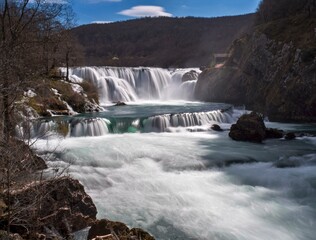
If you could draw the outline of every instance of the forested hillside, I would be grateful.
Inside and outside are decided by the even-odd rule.
[[[73,33],[77,36],[85,51],[85,65],[139,66],[178,67],[197,67],[208,65],[212,60],[212,54],[225,52],[232,42],[242,33],[247,31],[251,27],[254,20],[254,14],[250,14],[241,16],[210,18],[195,18],[191,17],[181,18],[169,18],[165,17],[155,18],[145,18],[121,22],[117,22],[108,24],[93,24],[80,26],[73,29]]]

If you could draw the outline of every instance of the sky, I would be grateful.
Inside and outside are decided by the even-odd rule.
[[[99,23],[103,23],[127,20],[141,17],[150,16],[154,17],[158,16],[175,17],[184,17],[188,16],[203,17],[210,17],[227,16],[243,14],[255,12],[260,0],[72,0],[72,6],[75,13],[78,25],[87,24],[96,22]]]

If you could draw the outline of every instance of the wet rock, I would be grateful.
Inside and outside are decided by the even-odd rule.
[[[267,128],[265,132],[266,134],[266,138],[283,138],[284,134],[284,131],[282,130],[271,128]]]
[[[219,131],[219,132],[224,130],[217,124],[213,124],[211,127],[211,129],[215,131]]]
[[[104,219],[95,222],[91,227],[88,234],[88,240],[97,239],[114,239],[135,240],[154,240],[154,238],[148,233],[141,229],[137,228],[129,229],[124,223],[118,222],[114,222]]]
[[[238,119],[237,123],[232,125],[230,130],[229,135],[233,140],[240,141],[246,141],[260,143],[265,139],[265,135],[266,129],[263,120],[263,118],[260,114],[253,112],[249,114],[245,114]]]
[[[117,102],[116,102],[114,106],[123,106],[127,105],[125,102],[119,101]]]
[[[296,137],[295,133],[290,132],[286,134],[285,137],[286,140],[294,140]]]
[[[182,77],[182,82],[190,81],[193,80],[197,80],[199,75],[199,73],[193,70],[190,71],[185,73]]]

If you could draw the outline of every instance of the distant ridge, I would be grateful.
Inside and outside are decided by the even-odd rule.
[[[73,33],[77,37],[85,52],[85,65],[94,65],[99,66],[103,65],[120,66],[146,66],[169,67],[198,67],[208,65],[212,60],[212,54],[219,53],[225,53],[232,41],[239,37],[241,33],[248,31],[254,23],[254,14],[248,14],[246,15],[211,18],[198,18],[194,17],[178,18],[169,18],[165,17],[153,18],[145,18],[126,21],[103,24],[93,24],[83,25],[73,29]]]

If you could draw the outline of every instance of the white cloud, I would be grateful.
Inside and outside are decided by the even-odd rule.
[[[114,22],[112,21],[94,21],[90,23],[94,24],[106,24]]]
[[[160,6],[134,6],[134,7],[122,11],[117,13],[119,14],[127,16],[136,17],[157,17],[159,16],[172,17],[172,14],[167,12],[166,12],[164,8]]]

